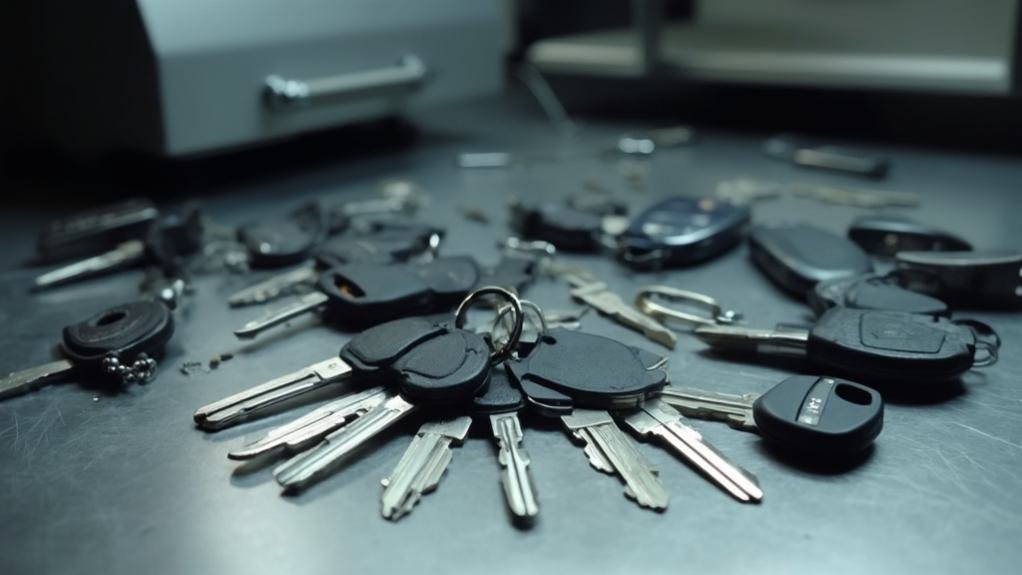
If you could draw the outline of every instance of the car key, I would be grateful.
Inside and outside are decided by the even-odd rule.
[[[946,318],[901,312],[850,309],[836,306],[822,314],[809,330],[788,328],[776,330],[752,329],[733,326],[703,326],[696,329],[695,335],[715,349],[744,353],[784,353],[801,356],[826,371],[848,375],[857,381],[911,384],[928,384],[955,379],[971,368],[988,365],[996,361],[996,351],[986,342],[978,344],[976,334],[971,328]],[[989,355],[976,359],[976,348],[985,348]]]
[[[1015,307],[1022,304],[1022,252],[1010,250],[986,250],[982,251],[940,252],[899,252],[896,256],[897,270],[893,273],[903,287],[940,298],[954,304],[966,305]]]
[[[824,376],[797,375],[787,378],[762,395],[748,394],[737,395],[668,386],[661,392],[661,400],[689,417],[722,421],[736,429],[758,433],[766,442],[785,450],[846,457],[870,446],[882,430],[884,405],[880,394],[865,386],[850,381]]]
[[[64,358],[47,364],[12,373],[0,381],[0,397],[7,397],[28,392],[42,385],[77,374],[80,379],[114,385],[148,381],[155,375],[156,360],[162,357],[164,349],[174,330],[173,317],[166,306],[154,301],[137,301],[109,308],[63,329],[61,349]]]
[[[327,239],[313,250],[313,262],[296,269],[277,275],[239,291],[229,297],[228,302],[233,307],[264,303],[283,296],[314,288],[322,272],[332,267],[350,263],[371,263],[384,264],[406,262],[419,255],[437,250],[443,235],[442,231],[429,226],[415,225],[397,227],[381,224],[366,233],[342,235]]]
[[[708,197],[700,198],[674,197],[655,204],[635,218],[618,238],[618,255],[623,262],[637,269],[651,269],[692,264],[712,258],[725,252],[738,244],[750,220],[750,208]]]
[[[521,307],[516,296],[503,288],[485,287],[475,291],[464,300],[455,314],[455,323],[443,335],[419,345],[397,360],[389,369],[402,375],[391,387],[388,398],[351,424],[329,434],[315,447],[292,458],[274,469],[274,478],[287,491],[299,490],[327,474],[372,438],[424,405],[432,407],[462,403],[471,399],[486,382],[492,365],[502,362],[517,345],[522,323]],[[443,453],[457,437],[458,420],[436,428],[419,429],[425,439],[412,448],[406,466],[400,467],[386,482],[395,486],[396,499],[387,498],[387,502],[396,501],[396,508],[409,510],[421,492],[415,492],[418,487],[427,488],[437,482],[451,459]],[[468,307],[479,297],[497,295],[512,304],[517,333],[502,349],[492,352],[482,335],[462,329]],[[431,445],[438,447],[441,453],[432,455],[421,450]]]
[[[525,407],[525,396],[512,383],[505,366],[496,366],[491,370],[489,379],[482,391],[474,397],[469,407],[470,412],[476,417],[487,420],[498,451],[498,461],[501,468],[501,480],[508,508],[515,518],[526,521],[535,518],[539,512],[538,494],[529,469],[531,461],[521,444],[524,438],[523,430],[517,414]]]
[[[237,229],[237,239],[244,247],[248,256],[249,266],[255,268],[277,268],[299,263],[309,258],[314,248],[329,234],[331,223],[328,219],[328,215],[318,202],[311,202],[283,217],[246,223]]]
[[[667,372],[661,368],[666,360],[641,349],[630,347],[611,339],[575,331],[553,329],[546,332],[524,359],[509,362],[510,371],[530,402],[544,413],[561,416],[566,427],[587,445],[586,452],[592,466],[602,470],[614,469],[625,481],[631,494],[641,506],[657,509],[666,508],[668,496],[648,464],[629,443],[606,410],[622,411],[623,421],[642,436],[654,435],[662,438],[668,448],[703,472],[719,486],[741,501],[758,501],[763,496],[754,477],[716,452],[698,433],[682,422],[680,414],[655,405],[652,397],[660,393],[667,383]]]
[[[855,309],[896,311],[950,317],[951,311],[943,301],[923,294],[905,289],[899,286],[895,277],[864,274],[865,275],[821,281],[808,292],[808,303],[818,315],[833,307],[845,307]]]
[[[867,253],[878,256],[893,257],[898,251],[969,251],[973,248],[968,242],[946,231],[919,223],[909,219],[891,216],[869,215],[857,218],[851,225],[848,231],[848,237],[857,244]]]
[[[514,201],[511,206],[511,226],[524,238],[531,240],[541,240],[553,244],[557,249],[569,252],[596,252],[604,246],[604,221],[613,224],[617,222],[617,216],[610,216],[582,210],[565,205],[547,202],[536,205],[528,205]]]
[[[768,139],[762,149],[767,156],[784,161],[788,161],[798,166],[823,169],[871,178],[883,178],[889,170],[890,163],[887,159],[856,154],[831,146],[813,146],[789,134],[783,134]]]
[[[639,332],[647,338],[672,350],[676,344],[677,336],[669,329],[662,324],[629,305],[617,294],[609,290],[606,284],[579,274],[566,274],[562,277],[572,286],[571,294],[573,298],[589,306],[618,323]]]
[[[54,262],[98,254],[124,242],[144,237],[147,231],[157,220],[159,213],[155,206],[150,200],[138,198],[79,212],[52,222],[39,232],[36,241],[36,251],[39,262]]]
[[[318,290],[298,298],[294,303],[269,312],[249,322],[234,332],[238,338],[254,337],[267,329],[309,312],[325,310],[327,319],[346,325],[371,325],[406,315],[436,312],[452,307],[477,285],[479,278],[479,267],[471,257],[442,257],[422,264],[351,264],[334,267],[322,273],[318,282]]]
[[[797,297],[804,298],[809,290],[821,281],[856,276],[872,271],[872,265],[867,255],[855,244],[849,240],[809,225],[795,225],[774,227],[754,226],[749,236],[750,255],[754,263],[772,280],[779,286]]]
[[[110,251],[69,264],[50,271],[35,278],[32,291],[40,291],[144,263],[171,265],[173,260],[179,257],[196,253],[201,247],[203,231],[202,213],[195,207],[191,207],[181,215],[171,215],[165,216],[147,230],[144,238],[127,240]]]

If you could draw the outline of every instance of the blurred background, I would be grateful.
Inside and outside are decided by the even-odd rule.
[[[1022,65],[1019,12],[1016,0],[778,0],[767,3],[750,0],[563,0],[419,1],[241,0],[199,1],[112,0],[96,3],[14,0],[5,3],[9,61],[4,110],[3,172],[9,181],[46,181],[50,191],[79,197],[84,188],[103,195],[144,184],[156,194],[211,177],[303,166],[310,162],[371,153],[380,146],[415,144],[420,133],[408,117],[442,106],[507,93],[553,89],[555,108],[563,105],[570,118],[609,118],[651,125],[684,124],[756,132],[792,131],[825,137],[862,138],[962,150],[979,148],[1015,153],[1020,149]]]

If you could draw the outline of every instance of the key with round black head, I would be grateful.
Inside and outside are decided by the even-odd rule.
[[[480,275],[478,264],[470,256],[438,258],[424,263],[383,264],[367,263],[341,265],[323,272],[319,278],[317,291],[304,295],[288,306],[273,310],[235,330],[235,335],[242,338],[254,337],[263,331],[298,316],[315,311],[323,311],[327,319],[346,326],[367,326],[409,315],[419,315],[443,311],[452,308],[477,285]]]
[[[762,353],[782,353],[804,357],[822,370],[847,376],[869,384],[908,385],[926,384],[954,380],[973,367],[989,365],[996,361],[999,340],[995,343],[978,338],[975,326],[941,317],[902,312],[863,310],[836,307],[824,312],[810,329],[755,329],[733,326],[703,326],[696,329],[695,335],[715,349],[745,354]]]
[[[775,227],[754,226],[749,235],[750,257],[763,273],[784,290],[801,299],[819,282],[839,278],[847,278],[871,272],[872,264],[867,255],[852,241],[813,226],[801,224]]]
[[[455,325],[444,334],[417,346],[386,369],[393,376],[385,400],[371,408],[354,422],[326,435],[317,446],[275,468],[274,477],[286,491],[300,490],[329,473],[374,437],[414,412],[424,408],[441,411],[442,407],[467,403],[480,391],[489,377],[492,365],[502,362],[516,345],[521,332],[522,316],[520,303],[512,293],[502,288],[486,287],[477,290],[464,300],[455,315]],[[450,445],[463,441],[472,418],[462,414],[438,420],[431,420],[422,426],[395,471],[384,482],[383,513],[386,518],[396,519],[409,512],[423,493],[435,488],[451,459]],[[462,329],[467,309],[477,299],[487,295],[495,295],[507,300],[514,308],[515,334],[504,348],[493,352],[482,335]]]
[[[879,276],[872,273],[848,278],[840,278],[819,282],[808,294],[808,303],[817,314],[822,314],[827,310],[834,307],[843,307],[855,309],[896,311],[948,317],[951,311],[946,303],[936,298],[900,287],[897,278],[890,276]]]
[[[661,399],[688,417],[724,421],[734,428],[758,433],[766,442],[782,450],[836,458],[851,456],[869,447],[881,431],[883,425],[884,403],[879,393],[863,385],[834,377],[798,375],[786,379],[763,394],[745,394],[739,395],[670,386],[663,390]]]
[[[657,473],[615,422],[610,410],[618,412],[622,421],[642,437],[655,437],[676,454],[695,466],[721,487],[742,501],[757,501],[763,496],[754,477],[726,459],[702,439],[699,433],[684,423],[680,414],[669,407],[659,405],[655,400],[668,381],[663,358],[605,337],[554,328],[544,333],[526,358],[509,363],[511,373],[531,403],[547,414],[560,415],[563,425],[583,444],[591,466],[601,471],[618,474],[627,485],[626,494],[641,506],[661,510],[667,507],[669,496],[657,477]]]
[[[511,225],[524,239],[541,240],[551,243],[559,250],[570,252],[593,252],[599,250],[602,245],[601,238],[604,234],[604,215],[574,208],[570,206],[547,202],[534,205],[528,205],[516,202],[511,205],[512,220]]]
[[[293,270],[279,274],[237,292],[229,297],[228,302],[233,307],[265,303],[283,296],[314,289],[322,273],[330,268],[344,264],[361,263],[390,264],[410,261],[417,256],[436,251],[443,235],[441,230],[428,226],[415,224],[397,225],[382,223],[363,233],[352,233],[329,238],[313,250],[313,261]]]
[[[13,373],[0,380],[0,397],[7,397],[28,392],[44,384],[77,375],[79,380],[105,384],[115,387],[130,383],[147,381],[154,376],[158,359],[162,357],[166,345],[174,333],[173,317],[169,309],[161,303],[150,301],[137,301],[112,307],[93,315],[78,323],[67,326],[63,329],[61,349],[64,358],[44,365]]]

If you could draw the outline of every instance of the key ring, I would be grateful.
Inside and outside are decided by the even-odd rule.
[[[514,293],[504,288],[496,286],[483,286],[470,293],[461,303],[455,313],[455,327],[461,329],[465,324],[468,309],[482,297],[494,295],[506,299],[514,316],[514,322],[508,341],[500,348],[491,352],[490,359],[493,364],[499,363],[507,359],[511,355],[518,344],[522,333],[524,321],[524,314],[522,308],[522,303]]]
[[[548,331],[549,327],[548,323],[542,310],[539,306],[530,300],[520,299],[520,303],[524,311],[532,311],[538,320],[538,322],[533,319],[529,314],[524,314],[524,319],[540,329],[540,337]],[[510,305],[504,305],[499,308],[496,316],[491,326],[491,337],[496,342],[495,335],[498,327],[503,327],[505,318],[512,309]]]
[[[741,319],[742,313],[731,310],[723,310],[716,300],[709,296],[695,292],[664,286],[647,286],[636,295],[635,305],[641,312],[662,322],[667,319],[676,320],[691,328],[703,326],[729,325]],[[654,295],[672,301],[683,302],[706,309],[709,313],[709,317],[681,311],[653,301]]]
[[[958,325],[964,326],[972,331],[976,339],[976,349],[984,351],[987,355],[981,356],[979,360],[974,360],[973,367],[984,367],[992,365],[998,361],[1001,344],[1001,339],[998,333],[989,325],[978,320],[970,319],[959,319],[952,322]]]

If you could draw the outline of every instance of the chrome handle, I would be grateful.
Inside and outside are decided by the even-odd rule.
[[[429,71],[422,61],[415,55],[405,55],[397,66],[308,80],[287,79],[277,75],[270,75],[265,79],[263,92],[266,105],[270,110],[285,110],[309,104],[316,100],[366,97],[376,95],[416,91],[429,79]]]

